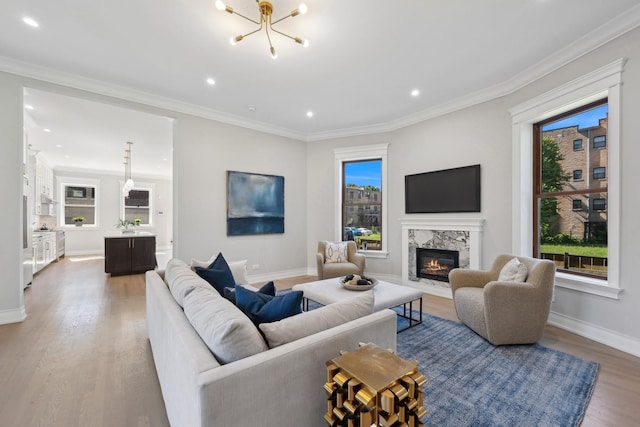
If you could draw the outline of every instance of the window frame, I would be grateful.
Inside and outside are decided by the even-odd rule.
[[[583,145],[583,140],[581,139],[575,139],[573,142],[573,151],[579,151],[584,150]],[[577,148],[576,146],[576,142],[579,142],[579,146]]]
[[[583,169],[577,169],[573,170],[573,181],[583,181],[582,170]],[[578,175],[578,177],[575,176]]]
[[[100,180],[98,179],[60,176],[56,178],[59,198],[57,213],[57,224],[58,228],[78,230],[97,229],[100,225]],[[93,206],[94,210],[94,224],[85,224],[81,227],[76,227],[75,224],[65,224],[66,191],[66,187],[91,187],[95,189]],[[92,206],[90,205],[82,205],[85,206]]]
[[[623,69],[626,59],[621,58],[576,79],[513,107],[509,111],[512,117],[512,166],[513,174],[512,197],[514,205],[512,212],[512,252],[531,256],[533,245],[533,233],[531,225],[533,221],[532,203],[533,187],[533,124],[603,98],[607,98],[609,107],[608,126],[608,238],[608,276],[606,280],[570,275],[560,272],[556,274],[555,286],[612,299],[619,299],[623,290],[620,286],[620,168],[621,90]]]
[[[335,191],[334,218],[334,237],[336,241],[342,241],[344,232],[342,222],[343,180],[343,163],[348,162],[381,159],[381,190],[382,194],[381,209],[381,218],[380,222],[382,246],[380,250],[358,250],[358,252],[363,254],[369,258],[388,258],[388,223],[387,219],[388,203],[387,167],[388,143],[367,145],[334,149],[334,185]]]

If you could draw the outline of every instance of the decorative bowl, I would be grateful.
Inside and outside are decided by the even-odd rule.
[[[349,283],[349,280],[346,280],[347,276],[338,279],[339,283],[345,288],[349,290],[358,291],[365,291],[373,288],[378,284],[378,280],[374,278],[370,277],[364,277],[371,283],[367,285],[361,285],[353,284]]]

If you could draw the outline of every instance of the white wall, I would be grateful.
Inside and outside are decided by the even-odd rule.
[[[402,274],[401,255],[401,219],[419,216],[428,217],[484,217],[486,221],[483,236],[482,257],[490,260],[498,253],[510,249],[511,217],[510,202],[511,151],[509,147],[511,135],[510,118],[505,102],[501,100],[480,105],[383,135],[377,135],[318,142],[310,144],[307,152],[310,174],[333,174],[333,148],[389,142],[388,161],[388,244],[389,254],[387,259],[367,258],[367,271],[400,278]],[[481,167],[482,190],[481,213],[457,214],[405,215],[404,210],[404,175],[468,165],[480,163]],[[334,209],[334,191],[329,192],[326,180],[310,179],[308,193],[313,194],[320,192],[331,203],[321,203],[309,198],[309,222],[313,223],[321,218],[325,219],[321,229],[310,229],[309,239],[314,241],[334,238],[336,226],[331,215]],[[309,254],[308,263],[314,262],[315,254]],[[469,124],[461,127],[460,122]]]
[[[367,271],[401,278],[400,218],[404,217],[404,175],[478,163],[482,166],[482,217],[486,220],[483,236],[482,263],[486,269],[498,254],[512,251],[511,208],[513,204],[511,188],[512,182],[512,126],[509,109],[531,98],[548,91],[622,57],[628,58],[623,76],[621,150],[622,154],[621,286],[625,289],[619,301],[560,288],[556,288],[552,310],[558,319],[565,319],[564,326],[571,326],[578,332],[640,354],[640,331],[636,326],[640,320],[640,285],[634,268],[639,259],[640,223],[637,218],[640,207],[640,199],[635,188],[640,181],[640,168],[636,167],[640,154],[637,119],[640,115],[640,29],[636,29],[606,45],[510,95],[382,135],[338,139],[310,143],[307,152],[307,163],[309,171],[308,190],[309,195],[321,195],[321,201],[311,196],[308,201],[309,241],[333,238],[336,227],[333,214],[335,194],[330,177],[333,172],[333,148],[389,142],[389,219],[389,259],[367,259]],[[308,253],[307,264],[313,266],[315,253]],[[450,218],[463,215],[449,214]]]
[[[65,237],[66,253],[71,255],[86,254],[104,254],[104,236],[121,233],[116,226],[121,215],[120,210],[120,202],[123,177],[114,175],[61,171],[54,171],[57,179],[61,177],[70,178],[81,178],[98,181],[99,190],[98,195],[98,226],[65,227]],[[172,181],[141,177],[134,174],[135,182],[154,184],[154,188],[152,204],[153,216],[153,227],[140,227],[135,230],[152,232],[156,235],[156,245],[158,249],[170,247],[172,239],[172,214],[173,210],[172,193]],[[163,216],[158,215],[159,210],[165,211]],[[59,181],[56,186],[59,190]]]
[[[0,211],[0,262],[0,271],[2,271],[2,280],[0,280],[0,324],[19,321],[23,320],[25,316],[23,302],[22,279],[22,216],[21,212],[22,200],[22,89],[19,84],[19,79],[12,76],[0,73],[0,141],[2,152],[0,159],[0,197],[3,202]]]
[[[174,256],[188,261],[192,258],[204,260],[221,251],[227,260],[248,259],[249,274],[261,279],[273,278],[274,273],[278,275],[304,274],[307,249],[306,192],[307,174],[306,170],[305,143],[190,116],[177,116],[174,125],[174,166],[175,228]],[[285,176],[285,234],[226,237],[226,170]],[[258,269],[251,268],[258,264]]]

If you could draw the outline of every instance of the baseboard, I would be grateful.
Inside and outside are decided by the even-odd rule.
[[[4,310],[0,311],[0,325],[7,324],[16,323],[21,322],[25,320],[27,316],[26,311],[24,305],[16,309]]]
[[[587,323],[582,321],[559,313],[551,312],[548,321],[549,324],[603,344],[640,358],[640,339],[632,337],[595,325]]]

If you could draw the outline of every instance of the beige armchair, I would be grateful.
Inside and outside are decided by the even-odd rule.
[[[344,276],[350,274],[363,274],[365,267],[365,256],[361,254],[357,253],[357,248],[354,241],[347,241],[347,254],[348,255],[347,262],[333,263],[326,263],[325,256],[326,250],[325,241],[319,241],[316,258],[317,258],[317,271],[318,279],[321,280],[329,278]]]
[[[527,344],[537,342],[541,337],[549,315],[552,298],[556,266],[552,261],[518,256],[519,261],[527,267],[528,274],[525,282],[503,282],[497,281],[503,266],[515,256],[505,254],[497,257],[491,269],[486,271],[463,269],[455,269],[450,272],[449,276],[456,312],[459,319],[469,327],[494,345],[515,344]]]

